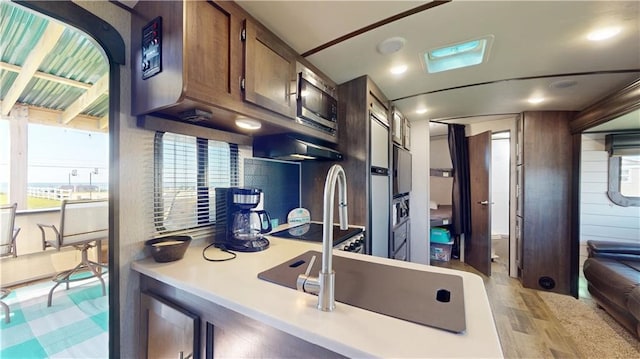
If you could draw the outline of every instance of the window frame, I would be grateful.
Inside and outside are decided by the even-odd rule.
[[[609,156],[608,163],[608,188],[607,195],[614,204],[625,207],[640,207],[640,197],[632,197],[623,195],[620,190],[621,186],[621,170],[622,156]]]

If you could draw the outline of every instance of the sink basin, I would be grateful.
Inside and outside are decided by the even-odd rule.
[[[462,276],[420,271],[333,255],[333,268],[336,273],[335,296],[336,301],[385,315],[457,333],[462,332],[466,330]],[[296,278],[305,272],[312,257],[317,256],[310,273],[314,274],[320,272],[322,253],[315,251],[309,251],[278,265],[257,275],[261,279],[296,290]]]

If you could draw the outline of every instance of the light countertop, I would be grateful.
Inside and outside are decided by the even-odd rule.
[[[503,354],[482,278],[471,273],[334,250],[335,255],[367,260],[373,262],[418,270],[460,275],[463,279],[466,320],[466,331],[460,334],[453,333],[382,315],[338,302],[333,312],[322,312],[316,309],[317,297],[258,279],[257,274],[310,250],[322,251],[320,244],[269,237],[271,244],[267,250],[253,253],[237,253],[237,259],[224,262],[207,262],[202,257],[203,243],[193,242],[182,260],[168,263],[156,263],[151,257],[132,263],[133,270],[224,307],[309,342],[349,357],[403,357],[407,358],[448,357],[501,358]],[[211,248],[207,252],[210,257],[219,250]]]

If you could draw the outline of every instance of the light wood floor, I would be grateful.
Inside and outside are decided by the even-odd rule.
[[[505,358],[579,358],[580,356],[575,343],[561,325],[535,290],[523,288],[519,280],[509,277],[506,257],[501,257],[492,262],[492,273],[491,277],[484,276],[471,267],[456,260],[445,262],[432,261],[432,265],[468,271],[481,275],[483,278],[493,313]]]

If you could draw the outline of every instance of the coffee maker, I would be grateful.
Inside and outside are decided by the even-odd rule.
[[[261,190],[256,188],[244,188],[233,187],[229,188],[216,188],[216,221],[215,242],[219,245],[223,245],[228,249],[243,252],[257,252],[268,248],[269,244],[268,240],[264,235],[272,230],[270,217],[266,211],[262,210],[253,210],[260,202]]]

